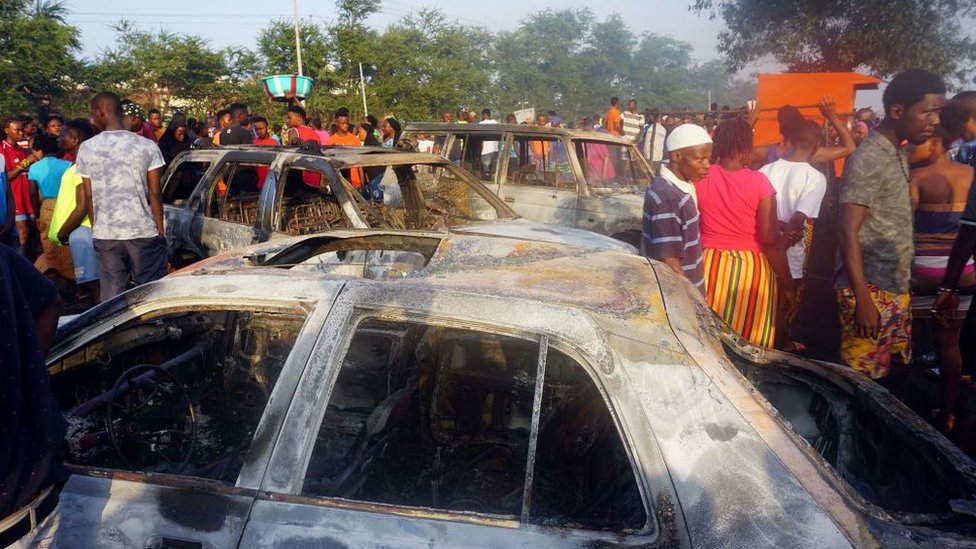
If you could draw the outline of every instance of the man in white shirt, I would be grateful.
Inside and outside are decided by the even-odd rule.
[[[75,168],[83,180],[87,208],[93,227],[93,242],[97,259],[102,300],[106,300],[126,290],[130,276],[137,285],[158,279],[166,274],[167,260],[160,178],[164,162],[158,145],[124,128],[121,102],[118,96],[107,91],[95,95],[90,104],[92,124],[102,132],[83,143],[79,148]]]
[[[667,130],[659,120],[659,115],[656,111],[652,111],[645,117],[647,123],[645,126],[642,152],[645,158],[651,163],[654,174],[659,173],[664,156],[665,142],[667,134]]]
[[[826,189],[826,177],[807,162],[819,147],[822,131],[817,123],[807,119],[798,126],[791,137],[793,152],[789,158],[783,158],[762,167],[760,171],[768,177],[776,191],[777,201],[777,215],[781,224],[783,236],[789,245],[788,252],[791,274],[794,279],[803,278],[805,251],[803,239],[806,223],[818,217],[821,205]]]
[[[796,126],[789,137],[793,148],[792,154],[762,167],[759,171],[767,176],[776,191],[777,216],[781,226],[781,233],[786,245],[788,262],[795,287],[802,288],[806,258],[809,254],[807,232],[812,229],[812,221],[818,217],[822,201],[826,191],[826,177],[808,163],[817,150],[822,136],[822,128],[813,120],[804,120]],[[796,311],[788,312],[787,321],[791,324]]]
[[[498,153],[500,149],[500,145],[499,141],[485,141],[482,145],[482,168],[483,178],[489,181],[493,180],[498,157]],[[484,108],[481,113],[481,120],[478,124],[498,124],[498,121],[491,118],[490,109]]]

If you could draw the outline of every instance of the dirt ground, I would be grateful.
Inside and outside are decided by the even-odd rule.
[[[799,314],[794,329],[794,338],[807,346],[806,357],[839,363],[839,337],[840,330],[835,292],[832,288],[836,258],[837,183],[831,181],[816,225]],[[932,354],[931,335],[926,328],[918,335],[919,343],[913,351],[914,362],[907,368],[903,401],[924,419],[932,422],[932,411],[941,406],[941,387]],[[976,324],[972,313],[967,320],[961,340],[963,344],[964,376],[956,406],[956,425],[949,438],[976,460],[976,387],[971,376],[976,374]]]

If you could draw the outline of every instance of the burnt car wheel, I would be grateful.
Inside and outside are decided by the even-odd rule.
[[[172,373],[165,369],[151,364],[143,364],[132,367],[121,374],[114,384],[107,408],[107,421],[109,437],[118,456],[126,465],[141,470],[178,473],[190,462],[196,445],[197,431],[197,420],[192,402],[183,383]]]

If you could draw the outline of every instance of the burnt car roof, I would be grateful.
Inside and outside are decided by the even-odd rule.
[[[456,290],[525,299],[582,308],[602,314],[653,317],[665,323],[664,307],[656,276],[647,259],[637,255],[611,250],[595,250],[585,246],[456,232],[359,230],[335,230],[325,234],[277,239],[209,258],[178,271],[169,277],[243,274],[288,279],[349,279],[350,276],[289,270],[292,264],[274,264],[273,257],[303,246],[319,249],[312,255],[342,248],[416,251],[432,245],[436,247],[424,267],[399,278],[377,282],[429,287],[433,290]]]
[[[554,137],[567,136],[572,138],[604,141],[610,143],[625,145],[631,145],[633,142],[621,137],[610,135],[602,132],[563,128],[565,127],[549,127],[521,124],[459,124],[453,123],[449,124],[441,123],[426,122],[406,124],[403,131],[445,131],[469,133],[495,133],[507,131],[528,134],[536,134]]]
[[[233,146],[221,146],[198,148],[180,154],[185,155],[192,155],[198,151],[205,151],[223,154],[238,152],[257,153],[269,156],[276,156],[282,154],[297,155],[309,158],[326,160],[338,167],[357,167],[378,166],[396,164],[421,164],[442,165],[449,164],[449,161],[438,155],[408,151],[403,151],[379,147],[357,147],[345,146],[323,147],[320,154],[300,150],[298,147],[282,146],[237,145]]]

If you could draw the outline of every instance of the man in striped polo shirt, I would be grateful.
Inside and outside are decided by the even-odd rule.
[[[705,292],[703,263],[699,229],[699,215],[694,184],[705,176],[709,168],[712,151],[712,141],[705,128],[692,124],[684,124],[674,129],[665,141],[671,163],[660,168],[660,175],[654,178],[646,192],[643,210],[643,224],[641,252],[644,256],[661,261],[690,280],[701,293]]]
[[[645,124],[645,119],[643,115],[639,113],[636,99],[631,98],[628,102],[627,107],[627,111],[621,114],[623,137],[635,145]],[[628,149],[623,149],[621,156],[623,161],[633,160],[631,157],[632,152]]]

